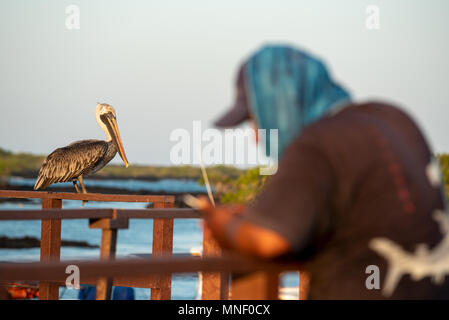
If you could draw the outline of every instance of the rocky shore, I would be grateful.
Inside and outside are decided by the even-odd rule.
[[[36,248],[40,248],[40,240],[34,237],[27,236],[19,238],[12,238],[5,236],[0,236],[0,249],[13,249]],[[92,248],[97,248],[100,246],[87,243],[89,242],[83,241],[65,240],[61,240],[61,246],[75,247]]]

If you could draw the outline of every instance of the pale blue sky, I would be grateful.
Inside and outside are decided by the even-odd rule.
[[[119,127],[130,163],[169,164],[170,143],[169,134],[175,128],[192,129],[192,120],[202,120],[206,126],[232,101],[234,72],[242,59],[263,44],[269,42],[286,42],[306,49],[325,59],[335,78],[346,86],[357,100],[378,99],[395,103],[410,112],[419,122],[436,152],[449,152],[448,107],[449,41],[449,0],[410,0],[366,1],[362,0],[258,1],[229,0],[225,1],[198,0],[184,1],[85,1],[1,0],[0,9],[0,146],[11,150],[47,154],[56,148],[80,139],[105,137],[95,121],[94,113],[96,102],[108,102],[116,108]],[[67,30],[65,26],[65,7],[70,4],[78,5],[81,12],[81,30]],[[369,3],[380,6],[380,31],[370,31],[365,27],[366,7]]]

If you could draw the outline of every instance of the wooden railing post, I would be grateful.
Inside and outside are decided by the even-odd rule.
[[[162,218],[153,220],[153,241],[152,256],[171,256],[173,248],[173,218],[168,219]],[[171,274],[160,274],[157,288],[151,288],[151,300],[171,300]],[[174,208],[174,198],[172,202],[155,202],[153,208]]]
[[[61,219],[43,219],[41,223],[41,235],[40,258],[41,262],[60,261],[61,232]],[[59,300],[59,286],[50,282],[41,281],[39,285],[39,299],[44,300]],[[62,208],[62,199],[42,199],[42,209],[58,208]]]
[[[100,256],[100,260],[110,260],[115,259],[116,248],[117,238],[117,229],[103,229],[102,232],[101,249]],[[97,281],[96,292],[96,300],[110,300],[112,292],[112,278],[101,278]]]
[[[279,292],[279,273],[271,272],[255,272],[233,279],[232,286],[232,300],[277,300]]]
[[[129,220],[125,218],[121,218],[117,217],[117,211],[113,208],[113,215],[112,219],[90,219],[89,228],[102,228],[102,237],[100,251],[100,260],[111,260],[115,259],[117,240],[117,235],[118,229],[124,229],[128,228]],[[98,279],[96,289],[96,300],[110,300],[112,292],[113,278],[103,277]]]
[[[222,273],[204,272],[202,276],[203,277],[202,288],[202,300],[227,300],[229,295],[229,273]],[[203,257],[217,256],[221,256],[222,252],[221,248],[212,236],[212,234],[206,230],[206,226],[204,226],[203,237]]]
[[[299,300],[306,300],[308,295],[310,279],[308,274],[304,271],[302,271],[298,273],[300,278],[299,283]]]

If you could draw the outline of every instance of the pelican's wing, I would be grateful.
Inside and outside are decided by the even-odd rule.
[[[35,184],[34,189],[44,189],[50,184],[58,182],[66,182],[78,177],[85,171],[90,168],[94,167],[97,162],[100,161],[108,149],[107,142],[100,140],[84,140],[75,142],[66,147],[56,149],[47,157],[42,166]]]

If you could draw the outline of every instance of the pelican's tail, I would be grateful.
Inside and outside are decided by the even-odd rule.
[[[34,190],[39,190],[41,187],[43,183],[42,179],[40,179],[39,176],[35,183],[34,188]]]
[[[46,184],[47,180],[48,179],[45,179],[43,175],[39,175],[36,181],[34,186],[34,190],[44,189],[46,188],[48,184]]]

